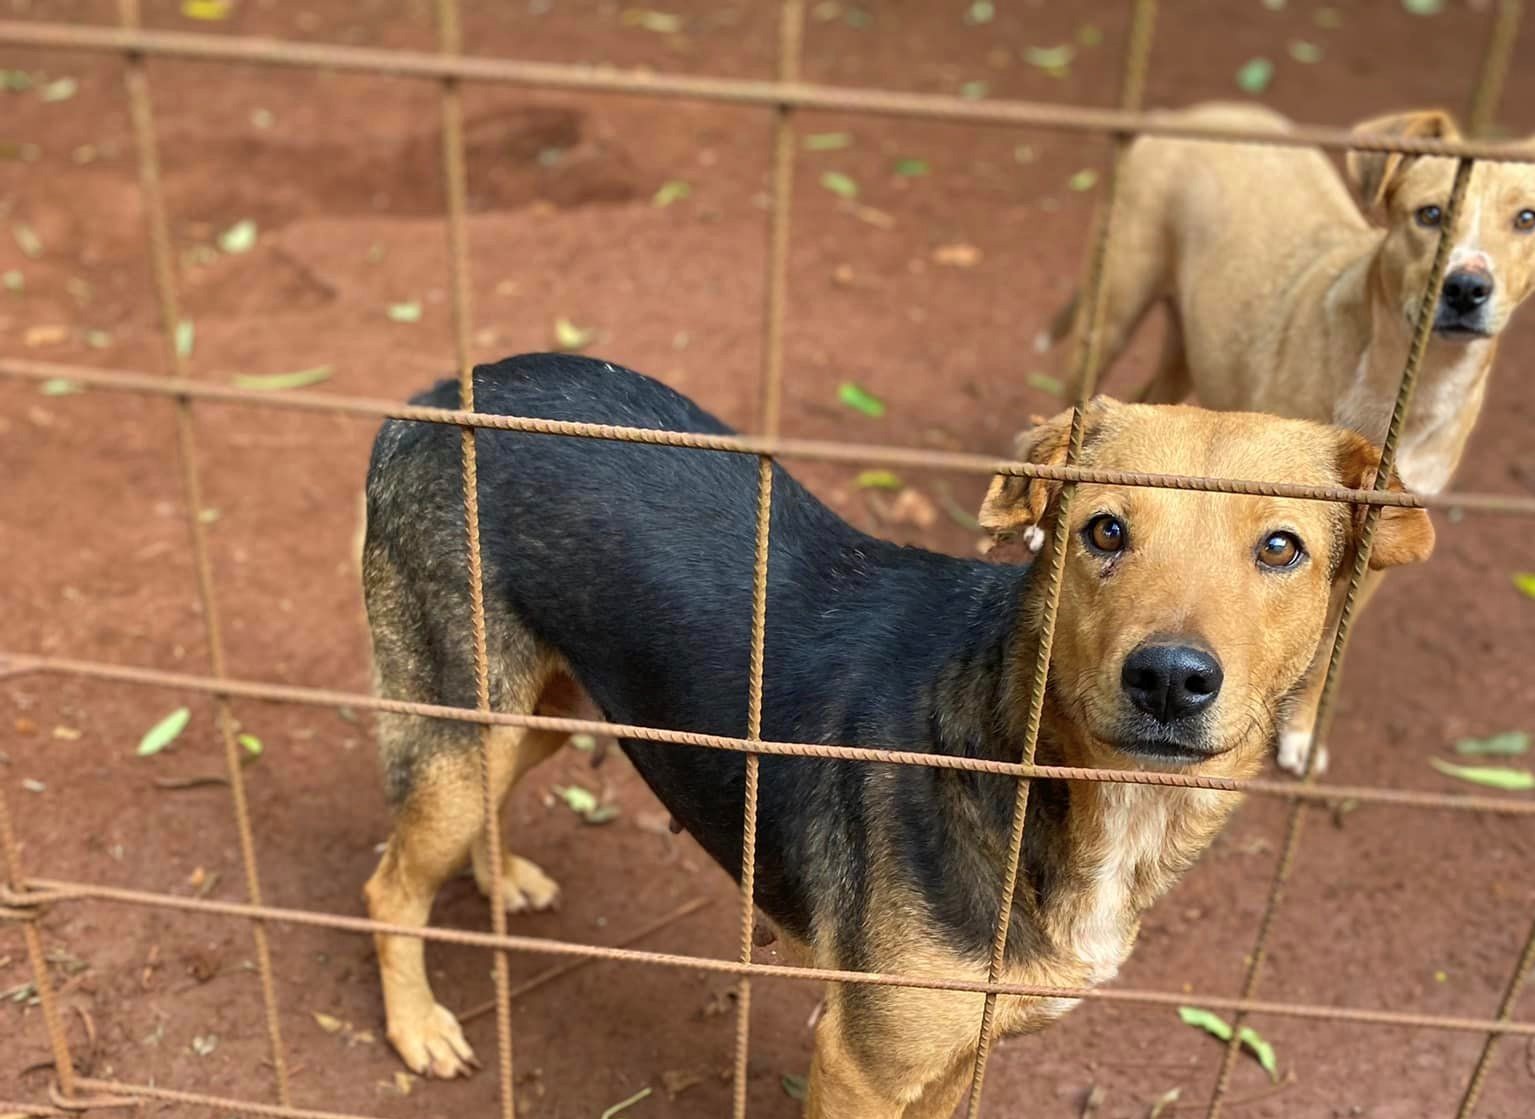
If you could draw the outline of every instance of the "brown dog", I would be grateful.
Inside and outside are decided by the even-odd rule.
[[[991,527],[1066,533],[1068,550],[1038,761],[1243,777],[1261,765],[1283,702],[1308,665],[1357,537],[1357,517],[1343,504],[1082,485],[1068,525],[1060,523],[1057,485],[999,477],[984,511]],[[757,467],[751,456],[506,431],[477,433],[492,704],[501,712],[566,711],[583,692],[613,722],[737,736],[745,730]],[[1040,634],[1043,581],[1026,568],[903,548],[856,531],[779,469],[774,470],[761,731],[766,740],[871,745],[978,759],[1017,761]],[[824,968],[984,980],[998,911],[1016,786],[1011,778],[928,767],[765,755],[761,761],[755,897],[794,959]],[[1109,981],[1130,952],[1142,912],[1195,860],[1234,806],[1236,796],[1204,790],[1035,781],[1003,978],[1013,983],[1084,987]],[[443,425],[389,421],[378,436],[369,473],[363,578],[380,692],[395,699],[474,705],[458,432]],[[512,854],[500,869],[487,860],[476,728],[459,722],[383,713],[378,728],[395,828],[365,894],[371,915],[386,922],[424,926],[438,887],[467,861],[484,891],[502,873],[508,906],[539,908],[554,899],[553,882]],[[981,995],[845,983],[831,987],[816,1033],[807,1112],[816,1119],[947,1119],[963,1093],[978,1039]],[[1379,452],[1359,435],[1307,422],[1096,400],[1088,410],[1084,462],[1105,467],[1355,486],[1375,472]],[[641,375],[581,356],[530,354],[476,370],[479,411],[712,434],[729,430],[682,396]],[[622,748],[669,811],[729,874],[740,875],[744,760],[738,752],[628,740]],[[413,1070],[446,1078],[467,1072],[474,1058],[455,1018],[432,994],[419,938],[377,937],[389,1039]],[[558,734],[496,727],[491,778],[499,795],[562,744]],[[1425,558],[1434,534],[1422,510],[1388,510],[1374,552],[1381,567]],[[1071,1000],[1007,997],[997,1005],[998,1034],[1039,1030],[1069,1009]],[[1063,460],[1069,416],[1033,431],[1020,449],[1034,463]],[[458,389],[448,382],[417,402],[451,407]]]
[[[1272,413],[1350,427],[1379,443],[1389,422],[1450,192],[1454,160],[1351,152],[1345,166],[1358,203],[1321,151],[1145,137],[1129,148],[1104,278],[1101,347],[1104,369],[1121,352],[1147,311],[1160,302],[1169,308],[1165,340],[1155,374],[1139,397],[1146,402],[1177,402],[1193,392],[1206,407]],[[1479,414],[1500,331],[1535,283],[1535,163],[1478,163],[1473,172],[1413,404],[1402,433],[1397,466],[1403,483],[1414,492],[1437,493],[1448,484]],[[1288,771],[1305,772],[1330,642],[1326,642],[1279,739],[1279,761]],[[1166,115],[1167,119],[1205,126],[1283,132],[1286,119],[1258,106],[1213,104]],[[1441,110],[1385,116],[1358,125],[1359,134],[1458,139],[1455,123]],[[1074,299],[1039,340],[1045,350],[1077,324]],[[1526,140],[1509,151],[1535,156],[1535,143]],[[1363,589],[1366,600],[1378,582],[1370,578]]]

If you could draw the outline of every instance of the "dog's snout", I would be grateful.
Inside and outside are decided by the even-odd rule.
[[[1214,701],[1224,680],[1220,662],[1209,653],[1187,645],[1154,644],[1141,646],[1129,655],[1124,662],[1121,679],[1123,690],[1137,708],[1164,724],[1198,713]]]
[[[1461,269],[1450,273],[1443,282],[1442,300],[1446,307],[1456,313],[1463,315],[1478,309],[1489,299],[1493,291],[1493,278],[1483,270]]]

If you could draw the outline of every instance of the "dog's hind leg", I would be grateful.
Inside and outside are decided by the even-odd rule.
[[[536,864],[510,852],[503,852],[500,864],[500,903],[510,913],[521,913],[553,908],[560,895],[560,886]],[[502,796],[537,764],[554,754],[565,742],[565,736],[556,731],[524,731],[511,750],[511,770],[499,792]],[[487,901],[494,897],[490,865],[490,820],[477,835],[471,855],[474,866],[474,882]],[[502,752],[494,742],[491,746],[494,752]]]
[[[465,727],[453,729],[454,748],[434,749],[430,739],[418,740],[416,746],[431,749],[413,768],[409,791],[396,816],[395,825],[377,869],[363,890],[369,913],[374,920],[409,927],[426,926],[437,890],[463,865],[480,830],[483,816],[480,778],[472,750],[459,749]],[[418,1074],[447,1078],[467,1074],[476,1060],[454,1016],[436,1001],[425,971],[425,941],[415,937],[379,933],[375,938],[387,1023],[387,1036],[407,1065]]]
[[[1184,344],[1183,331],[1174,306],[1168,302],[1165,329],[1157,362],[1153,376],[1136,397],[1137,402],[1152,404],[1176,404],[1187,398],[1193,387]]]

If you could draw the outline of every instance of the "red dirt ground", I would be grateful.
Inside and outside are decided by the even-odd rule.
[[[1028,415],[1059,404],[1030,385],[1030,337],[1074,282],[1095,193],[1067,189],[1074,171],[1103,163],[1101,140],[805,113],[801,132],[851,132],[851,148],[800,154],[796,184],[785,428],[793,434],[1000,452]],[[325,390],[401,398],[448,370],[451,352],[433,86],[327,73],[155,62],[151,67],[196,375],[210,380],[333,364]],[[759,111],[473,88],[472,237],[478,358],[546,347],[556,316],[599,331],[591,349],[659,375],[735,423],[750,424],[758,367],[770,115]],[[42,395],[34,384],[0,380],[0,648],[203,672],[207,661],[181,510],[169,404],[112,394]],[[1535,832],[1527,822],[1363,807],[1346,815],[1312,814],[1261,992],[1267,998],[1490,1017],[1535,913]],[[243,900],[245,895],[226,789],[158,789],[156,779],[217,773],[222,763],[205,699],[69,679],[20,679],[0,687],[0,770],[30,874]],[[79,82],[72,98],[6,92],[0,191],[6,222],[30,225],[41,255],[0,237],[0,268],[23,274],[24,291],[0,293],[0,348],[9,355],[159,371],[162,365],[119,67],[98,57],[3,50],[3,65]],[[348,543],[372,425],[342,418],[203,406],[196,413],[231,670],[237,677],[365,690],[365,648]],[[1525,524],[1442,516],[1433,563],[1393,578],[1360,627],[1335,730],[1333,780],[1465,792],[1426,764],[1457,736],[1535,727],[1535,604],[1512,591],[1509,573],[1535,566]],[[274,1098],[250,934],[243,922],[97,904],[57,905],[41,921],[79,1063],[91,1073],[258,1100]],[[1147,101],[1158,105],[1237,95],[1232,74],[1254,54],[1278,61],[1268,102],[1306,121],[1344,125],[1393,107],[1465,103],[1491,7],[1457,0],[1427,19],[1385,0],[1333,9],[1342,26],[1320,27],[1315,3],[1189,2],[1164,5]],[[596,964],[546,984],[514,1006],[520,1098],[530,1115],[589,1117],[649,1085],[631,1116],[715,1116],[727,1112],[732,1029],[725,978]],[[608,944],[695,897],[711,904],[645,941],[647,947],[728,958],[736,945],[734,891],[691,842],[660,834],[658,806],[616,752],[597,772],[574,750],[522,786],[507,809],[509,841],[563,881],[560,912],[511,920],[515,932]],[[998,3],[994,22],[968,26],[957,2],[821,5],[807,24],[805,73],[813,80],[938,92],[985,80],[993,96],[1111,104],[1125,28],[1123,4]],[[267,747],[248,773],[266,898],[279,905],[354,914],[387,827],[367,726],[325,710],[240,702],[237,716]],[[278,925],[270,933],[296,1103],[390,1116],[492,1113],[495,1077],[399,1089],[366,939]],[[1209,1094],[1221,1047],[1165,1010],[1095,1002],[1042,1037],[1004,1043],[988,1077],[989,1115],[1075,1118],[1096,1084],[1104,1119],[1142,1115],[1169,1088],[1195,1106]],[[1410,1119],[1451,1114],[1482,1039],[1475,1035],[1257,1017],[1288,1082],[1278,1094],[1245,1058],[1233,1083],[1234,1115]],[[774,4],[668,2],[684,30],[668,35],[625,24],[614,2],[468,4],[466,41],[479,53],[739,76],[771,76],[777,16]],[[1280,840],[1284,804],[1256,799],[1147,923],[1122,985],[1221,995],[1237,992]],[[190,25],[168,1],[147,4],[152,26],[431,49],[430,4],[243,2],[229,22]],[[1535,358],[1535,311],[1510,330],[1487,410],[1457,485],[1524,493],[1535,487],[1535,411],[1522,367]],[[751,1114],[796,1115],[779,1081],[808,1065],[810,986],[760,982],[754,999]],[[41,1016],[23,993],[0,1006],[0,1097],[43,1102],[49,1081]],[[1504,1044],[1479,1115],[1509,1119],[1535,1111],[1535,1046]],[[438,993],[455,1009],[487,998],[489,957],[469,949],[431,948]],[[606,828],[583,827],[548,791],[567,780],[609,790],[623,814]],[[849,517],[879,530],[849,468],[803,465],[798,471]],[[1022,61],[1024,48],[1070,41],[1089,23],[1103,33],[1060,79]],[[183,701],[194,714],[182,739],[153,760],[133,757],[141,732]],[[486,908],[467,880],[446,889],[435,923],[485,929]],[[112,20],[113,4],[11,1],[14,18]],[[1502,124],[1535,129],[1535,69],[1514,66]],[[873,225],[817,183],[829,169],[851,175],[886,221]],[[972,552],[976,537],[943,515],[931,529],[883,528],[936,547]],[[0,992],[29,980],[18,930],[0,925]],[[232,258],[201,248],[242,217],[260,223],[255,250]],[[854,379],[889,402],[883,421],[838,406],[836,384]],[[934,249],[959,243],[981,251],[970,268],[935,263]],[[661,209],[650,198],[669,179],[691,182],[692,196]],[[1322,45],[1325,59],[1307,67],[1286,54],[1296,38]],[[514,984],[549,966],[547,958],[512,956]],[[952,478],[953,499],[973,510],[982,482]],[[390,322],[387,304],[421,301],[419,323]],[[495,1049],[488,1015],[468,1027],[482,1056]],[[927,160],[928,177],[894,176],[897,158]],[[671,1100],[666,1074],[699,1078]],[[931,497],[945,479],[907,479]],[[1109,386],[1134,385],[1134,361]]]

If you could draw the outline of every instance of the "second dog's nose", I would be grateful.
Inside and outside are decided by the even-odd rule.
[[[1222,667],[1212,655],[1196,648],[1179,645],[1143,645],[1125,659],[1122,671],[1122,686],[1133,705],[1163,723],[1169,723],[1200,711],[1214,700],[1223,682]]]
[[[1493,280],[1485,271],[1459,270],[1448,275],[1444,280],[1442,296],[1444,304],[1456,313],[1463,314],[1475,310],[1488,300],[1493,290]]]

